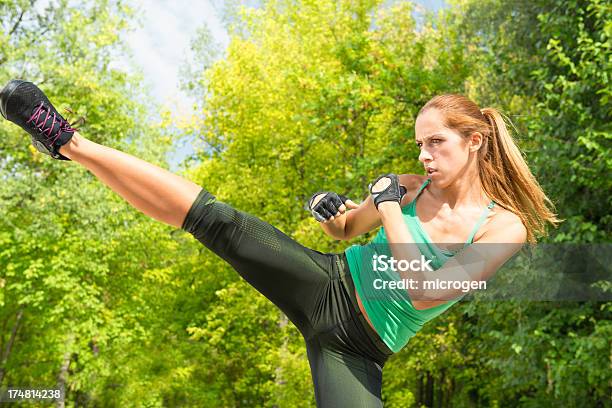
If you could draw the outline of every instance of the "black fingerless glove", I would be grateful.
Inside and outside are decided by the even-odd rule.
[[[391,173],[380,176],[373,182],[369,185],[369,189],[376,207],[378,209],[379,204],[386,201],[394,201],[401,205],[401,200],[407,190],[404,186],[399,184],[399,179],[397,175]],[[385,188],[378,189],[374,190],[374,188],[380,180],[386,178],[390,180],[389,185]]]
[[[333,216],[337,214],[341,205],[345,203],[348,199],[347,196],[339,195],[333,192],[324,192],[318,192],[313,195],[308,202],[308,208],[316,220],[320,222],[326,221]],[[315,198],[322,194],[326,194],[314,206],[313,205]]]

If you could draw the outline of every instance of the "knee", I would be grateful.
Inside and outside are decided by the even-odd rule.
[[[182,229],[188,232],[209,249],[221,257],[226,258],[235,252],[236,242],[239,237],[240,213],[229,205],[219,201],[211,194],[206,191],[202,191],[195,201],[188,213],[184,222]]]
[[[211,211],[213,206],[217,200],[213,195],[204,189],[203,189],[196,198],[190,208],[186,216],[181,229],[193,234],[199,229],[199,227]]]
[[[217,200],[209,192],[204,192],[199,195],[189,212],[184,223],[183,228],[208,248],[218,255],[227,260],[236,263],[247,261],[251,262],[264,260],[268,263],[279,255],[281,243],[275,229],[270,225],[249,214],[239,211],[227,204]]]

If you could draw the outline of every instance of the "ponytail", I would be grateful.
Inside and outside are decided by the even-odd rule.
[[[561,221],[556,217],[554,205],[546,195],[530,170],[522,154],[508,130],[504,118],[495,108],[488,107],[481,110],[491,129],[488,149],[479,149],[479,173],[484,190],[500,205],[518,216],[526,227],[528,243],[536,243],[536,237],[546,235],[546,222],[556,227]]]
[[[483,136],[483,142],[478,152],[479,177],[484,190],[497,204],[518,216],[527,229],[527,242],[534,244],[538,237],[547,235],[546,224],[549,223],[556,227],[562,220],[556,217],[554,205],[546,195],[530,170],[521,152],[507,129],[505,120],[496,108],[479,109],[477,105],[465,96],[453,94],[447,94],[434,97],[420,110],[419,114],[430,108],[436,108],[444,114],[446,127],[457,130],[465,139],[475,132],[480,132]]]

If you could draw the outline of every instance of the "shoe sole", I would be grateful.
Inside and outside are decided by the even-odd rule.
[[[0,92],[0,113],[4,118],[8,120],[6,112],[7,103],[11,96],[14,91],[23,83],[26,81],[18,80],[11,80]]]

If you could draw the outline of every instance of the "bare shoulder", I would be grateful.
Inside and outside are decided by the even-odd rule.
[[[412,174],[402,174],[398,176],[400,184],[404,185],[408,191],[403,198],[401,205],[402,207],[410,203],[415,197],[418,191],[418,190],[427,179],[427,176]]]
[[[527,229],[518,215],[498,205],[494,207],[493,216],[482,233],[481,237],[483,241],[496,242],[525,242],[527,235]]]
[[[522,224],[520,217],[514,213],[504,208],[499,205],[494,205],[492,212],[494,215],[491,221],[491,226],[507,226],[515,224]]]

